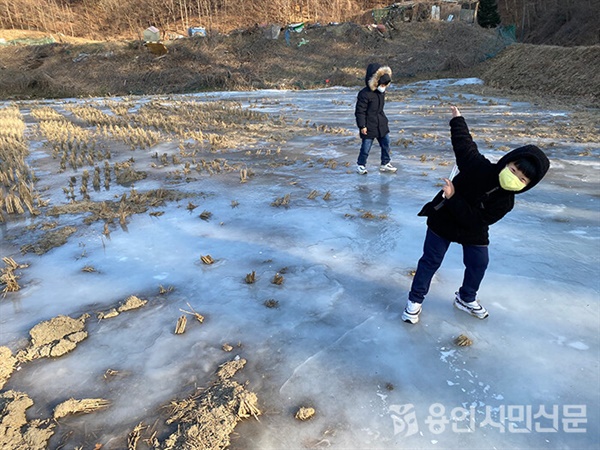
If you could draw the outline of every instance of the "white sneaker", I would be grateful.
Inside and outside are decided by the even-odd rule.
[[[401,317],[404,322],[414,324],[418,323],[419,319],[419,315],[422,309],[422,304],[418,303],[408,300],[405,308],[403,312]]]
[[[380,166],[380,172],[386,172],[395,173],[397,170],[397,168],[392,165],[392,164],[388,162],[387,164],[383,165]]]
[[[468,313],[471,315],[480,319],[486,319],[489,315],[488,311],[480,304],[478,300],[471,302],[467,302],[463,301],[460,297],[459,292],[456,292],[455,295],[454,306],[459,309]]]
[[[362,165],[358,165],[357,168],[357,173],[362,174],[367,174],[367,171],[366,167]]]

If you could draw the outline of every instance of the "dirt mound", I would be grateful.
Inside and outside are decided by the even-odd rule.
[[[531,92],[564,96],[574,96],[588,98],[596,101],[600,100],[600,46],[578,47],[539,46],[528,44],[513,44],[499,54],[484,65],[481,76],[490,86],[524,92]]]
[[[372,61],[385,61],[393,70],[395,83],[425,78],[479,75],[495,87],[555,95],[589,96],[591,92],[598,92],[598,46],[569,48],[515,44],[501,52],[508,43],[498,31],[460,22],[410,22],[396,28],[375,30],[355,23],[307,27],[304,31],[274,40],[267,38],[260,27],[224,35],[166,41],[167,54],[157,57],[139,42],[113,42],[81,44],[56,44],[22,47],[0,47],[0,98],[61,97],[160,94],[194,92],[209,90],[241,90],[271,88],[304,89],[331,86],[355,86],[363,84],[364,68]]]
[[[0,346],[0,390],[6,382],[10,377],[17,363],[16,359],[9,348],[4,346]]]
[[[87,338],[88,334],[85,330],[85,321],[89,318],[89,314],[83,314],[80,318],[74,319],[68,316],[58,316],[50,320],[39,323],[30,330],[31,341],[30,345],[27,349],[20,351],[17,355],[17,360],[21,362],[25,362],[40,358],[49,357],[57,357],[69,352],[75,348],[78,343]]]
[[[173,450],[182,448],[199,449],[224,449],[230,445],[230,436],[239,422],[243,419],[260,415],[257,395],[247,389],[247,384],[240,384],[232,379],[246,364],[247,360],[237,357],[219,366],[216,372],[216,380],[207,388],[199,388],[188,398],[170,403],[170,413],[160,434],[165,436],[162,444],[158,441],[156,427],[146,428],[141,422],[129,435],[129,448],[135,449],[144,429],[148,430],[144,440],[157,445],[153,447]],[[11,390],[0,393],[0,449],[29,450],[45,449],[60,424],[60,420],[70,415],[93,413],[110,407],[111,401],[101,398],[69,399],[60,403],[55,407],[51,418],[27,420],[26,411],[35,403],[26,393]],[[41,357],[58,357],[73,349],[88,334],[84,330],[89,314],[83,314],[78,320],[63,315],[40,323],[30,330],[31,342],[27,349],[20,351],[15,358],[8,347],[0,346],[0,388],[9,380],[17,363],[25,363]],[[147,301],[131,295],[117,308],[122,313],[145,305]],[[107,371],[109,375],[117,372]]]
[[[188,398],[171,402],[170,407],[170,416],[165,423],[169,425],[177,424],[177,429],[166,438],[162,444],[155,442],[155,446],[168,450],[185,449],[208,450],[226,449],[230,443],[230,436],[239,422],[245,418],[256,417],[261,414],[257,406],[258,400],[256,394],[247,390],[244,386],[230,379],[247,364],[245,359],[235,359],[223,364],[218,370],[216,375],[218,380],[206,389],[199,389]],[[135,436],[135,441],[141,437],[139,432],[142,427],[138,426],[129,436]]]
[[[47,442],[54,433],[55,423],[49,419],[43,420],[36,419],[28,421],[26,417],[26,410],[35,403],[24,393],[9,390],[0,394],[0,448],[4,449],[23,450],[42,450],[47,448]]]
[[[374,60],[385,61],[394,70],[395,78],[414,77],[455,67],[471,67],[503,48],[504,43],[498,39],[497,32],[461,22],[412,22],[393,30],[382,31],[351,23],[327,26],[315,26],[276,40],[268,39],[260,28],[224,35],[167,41],[168,54],[157,57],[139,42],[79,45],[57,44],[38,46],[0,48],[2,63],[0,82],[0,97],[57,97],[179,93],[207,90],[270,88],[311,88],[329,85],[361,85],[366,65]]]

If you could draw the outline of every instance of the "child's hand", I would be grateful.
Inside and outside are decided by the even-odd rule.
[[[455,106],[453,106],[449,107],[451,108],[452,117],[460,117],[461,115],[461,113],[459,109]]]
[[[455,191],[454,185],[453,185],[452,181],[447,178],[443,178],[444,183],[446,184],[442,187],[443,193],[445,198],[449,199],[454,195]]]

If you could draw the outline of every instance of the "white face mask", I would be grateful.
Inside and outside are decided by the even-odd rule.
[[[386,89],[386,87],[381,85],[377,87],[377,90],[382,93],[384,93]]]

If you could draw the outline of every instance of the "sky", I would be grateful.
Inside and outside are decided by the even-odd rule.
[[[599,437],[600,394],[600,145],[559,132],[569,126],[575,111],[547,109],[532,103],[469,93],[468,85],[481,83],[480,79],[423,81],[387,90],[386,112],[390,120],[394,174],[379,173],[379,146],[374,143],[364,176],[354,172],[360,144],[353,115],[357,89],[334,88],[312,91],[265,91],[209,93],[163,98],[163,102],[236,100],[246,108],[329,127],[340,132],[292,133],[286,141],[249,143],[217,155],[247,166],[253,174],[242,184],[238,172],[197,176],[188,182],[166,177],[167,169],[151,169],[153,153],[177,154],[177,143],[163,142],[152,148],[134,150],[136,166],[152,174],[134,185],[138,192],[165,187],[190,194],[188,198],[151,209],[163,215],[140,214],[129,217],[126,229],[114,228],[107,239],[101,222],[83,225],[84,214],[63,215],[52,220],[78,227],[67,243],[40,256],[19,253],[30,217],[1,224],[1,254],[30,265],[21,272],[22,289],[0,300],[0,344],[15,350],[25,347],[31,327],[58,315],[93,314],[86,327],[89,336],[67,355],[24,365],[3,388],[25,391],[35,402],[30,418],[49,417],[54,405],[69,398],[103,397],[113,402],[107,411],[61,419],[60,431],[73,430],[75,440],[104,442],[105,448],[123,448],[124,437],[140,422],[165,421],[163,405],[213,381],[217,366],[239,355],[249,362],[236,377],[258,396],[262,416],[238,424],[231,449],[397,449],[596,448]],[[514,210],[490,229],[490,264],[478,296],[491,315],[481,321],[453,307],[454,294],[462,279],[462,250],[454,243],[432,283],[418,325],[405,324],[400,318],[427,229],[417,211],[439,191],[441,178],[450,175],[454,160],[449,137],[450,103],[459,106],[483,155],[496,162],[506,150],[533,143],[546,151],[552,166],[542,183],[517,198]],[[32,137],[29,161],[40,178],[37,187],[54,204],[66,201],[49,161],[50,150]],[[100,321],[94,314],[114,307],[132,294],[149,301],[143,308]],[[206,317],[202,325],[189,319],[185,334],[173,333],[178,318],[191,308]],[[315,407],[316,415],[304,423],[293,418],[299,406]],[[44,104],[64,113],[65,105],[83,100],[47,100]],[[109,199],[131,190],[117,186],[99,194]],[[459,348],[453,340],[464,333],[474,344]],[[109,368],[123,375],[107,383],[102,376]],[[18,103],[30,128],[30,102]],[[277,147],[281,152],[257,156],[257,150]],[[289,206],[271,205],[289,193]],[[209,253],[216,263],[204,265],[200,257]],[[255,271],[256,283],[247,284],[244,276]],[[281,286],[271,283],[277,273],[285,277]],[[115,152],[112,157],[119,162],[132,156]],[[173,288],[167,295],[158,295],[159,286]],[[207,221],[198,217],[202,211],[212,212]],[[83,266],[94,266],[96,273],[82,272]],[[276,300],[277,308],[264,306],[267,300]],[[199,206],[190,212],[188,201]]]

